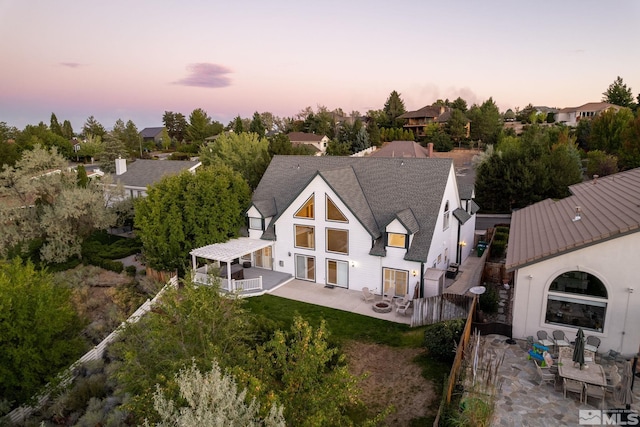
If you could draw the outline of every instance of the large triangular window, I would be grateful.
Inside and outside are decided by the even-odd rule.
[[[311,195],[304,204],[294,215],[294,217],[299,218],[314,219],[314,195]]]
[[[347,222],[349,221],[346,217],[330,198],[329,196],[326,196],[326,218],[328,221]]]

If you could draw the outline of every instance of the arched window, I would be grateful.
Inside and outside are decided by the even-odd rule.
[[[545,321],[547,323],[586,329],[600,332],[603,330],[608,300],[608,294],[605,286],[596,276],[585,272],[571,271],[562,274],[554,279],[549,288]]]

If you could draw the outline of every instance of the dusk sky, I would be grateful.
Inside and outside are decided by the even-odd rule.
[[[48,124],[53,111],[60,122],[69,119],[77,133],[91,114],[109,130],[118,118],[134,121],[138,128],[161,126],[163,111],[181,112],[187,116],[196,108],[202,108],[214,119],[226,125],[236,116],[251,117],[255,111],[291,117],[306,107],[342,108],[345,112],[381,109],[392,90],[399,91],[408,111],[418,109],[439,99],[463,97],[470,106],[492,97],[502,111],[529,104],[563,108],[601,100],[603,91],[620,75],[635,97],[640,93],[640,0],[485,1],[331,1],[111,0],[0,0],[0,121],[19,128],[42,121]]]

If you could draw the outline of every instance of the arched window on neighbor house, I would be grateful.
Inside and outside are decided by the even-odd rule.
[[[595,276],[586,272],[570,271],[560,275],[553,280],[549,288],[545,318],[545,322],[549,324],[568,326],[601,332],[603,331],[608,299],[608,295],[605,285]]]

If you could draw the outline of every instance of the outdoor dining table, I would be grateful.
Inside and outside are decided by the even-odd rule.
[[[578,364],[576,367],[572,359],[562,358],[558,360],[558,375],[563,378],[567,378],[590,384],[601,386],[607,386],[605,371],[601,364],[592,363],[584,366],[581,370]]]

